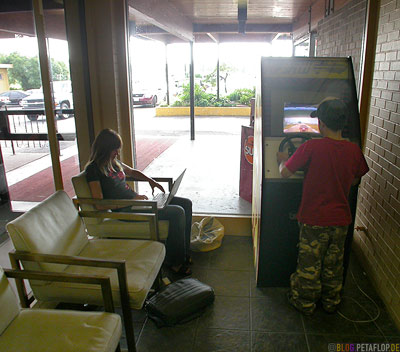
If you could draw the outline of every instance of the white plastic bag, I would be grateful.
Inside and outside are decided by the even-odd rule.
[[[204,252],[213,250],[221,246],[224,233],[224,227],[218,220],[213,217],[204,217],[200,222],[196,222],[192,224],[191,238],[191,250]]]

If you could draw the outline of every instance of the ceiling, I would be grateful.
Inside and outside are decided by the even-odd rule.
[[[276,39],[298,38],[307,35],[314,30],[318,21],[331,12],[341,7],[350,0],[126,0],[128,7],[128,13],[130,34],[167,43],[183,41],[208,42],[228,42],[247,41],[270,42]],[[33,27],[32,4],[31,0],[0,0],[0,37],[10,37],[16,34],[33,35]],[[51,19],[47,24],[47,30],[49,37],[61,39],[65,39],[65,28],[61,28],[64,22],[63,0],[43,0],[44,9]],[[81,0],[85,2],[98,0]]]
[[[213,41],[217,42],[236,41],[270,41],[278,37],[282,39],[289,38],[293,30],[293,23],[303,15],[308,13],[311,6],[317,0],[200,0],[166,0],[162,1],[148,0],[128,0],[129,8],[129,20],[134,22],[136,26],[133,29],[137,35],[166,42],[173,42],[181,40],[189,40],[193,39],[197,42],[206,42]]]

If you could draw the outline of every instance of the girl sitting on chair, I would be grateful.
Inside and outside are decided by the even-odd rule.
[[[140,195],[134,191],[126,182],[126,175],[131,177],[136,181],[148,181],[153,192],[156,187],[165,193],[164,188],[158,183],[138,170],[132,168],[118,160],[119,153],[122,146],[122,140],[119,134],[113,130],[109,129],[104,129],[97,136],[92,146],[90,159],[85,168],[86,176],[93,198],[100,199],[135,199],[142,200],[149,199],[144,195]],[[166,249],[165,265],[171,269],[174,273],[185,276],[192,274],[189,265],[191,261],[189,254],[192,217],[192,202],[188,199],[175,196],[167,206],[159,210],[158,215],[160,220],[169,220],[168,236],[165,243]],[[116,205],[111,211],[131,211],[130,207],[119,208]]]

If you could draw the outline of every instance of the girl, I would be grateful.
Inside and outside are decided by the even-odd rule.
[[[93,198],[100,199],[149,199],[144,195],[140,195],[131,189],[131,188],[126,182],[126,175],[131,177],[136,181],[147,181],[154,192],[155,187],[164,192],[164,188],[158,183],[138,170],[131,168],[118,160],[119,153],[122,146],[122,139],[118,133],[110,129],[104,129],[98,135],[93,143],[91,152],[90,159],[85,168],[86,176]],[[166,248],[166,254],[165,265],[171,269],[175,273],[183,275],[190,275],[191,271],[188,265],[191,261],[189,254],[192,216],[192,202],[187,198],[174,197],[168,205],[159,211],[158,215],[160,220],[169,220],[169,224],[168,237],[165,244]],[[120,208],[116,205],[111,211],[131,211],[130,207]]]

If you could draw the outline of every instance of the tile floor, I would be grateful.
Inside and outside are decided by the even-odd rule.
[[[304,317],[287,304],[286,297],[287,288],[257,288],[254,277],[251,237],[233,236],[225,236],[221,248],[205,253],[193,253],[193,277],[212,286],[216,295],[214,304],[207,308],[202,316],[185,324],[170,327],[158,328],[146,315],[146,311],[132,311],[138,352],[190,352],[208,352],[215,351],[238,352],[257,352],[328,351],[328,343],[400,343],[400,333],[389,316],[381,300],[372,287],[354,255],[352,256],[345,287],[343,302],[340,309],[341,314],[352,320],[370,320],[380,312],[379,316],[374,322],[362,323],[351,322],[338,314],[328,315],[320,309],[311,317]],[[6,234],[2,234],[5,238],[0,245],[0,258],[4,259],[1,264],[7,268],[6,252],[12,249],[12,245]],[[357,285],[374,300],[376,306],[362,294]],[[123,337],[121,347],[126,349],[126,342]]]
[[[340,310],[341,314],[353,320],[369,320],[377,314],[379,308],[380,314],[376,322],[362,323],[355,323],[347,320],[338,314],[328,315],[320,309],[311,317],[304,317],[287,304],[285,294],[288,288],[256,288],[252,259],[252,246],[251,237],[225,236],[222,247],[208,253],[194,253],[193,277],[212,286],[216,295],[214,304],[208,308],[202,316],[188,323],[171,327],[158,328],[146,315],[144,311],[133,311],[138,352],[157,351],[185,352],[190,351],[196,352],[227,351],[237,352],[302,351],[328,351],[328,343],[400,343],[400,333],[390,318],[377,294],[373,289],[353,254],[344,291],[344,298]],[[360,292],[357,284],[376,302],[377,308]]]

